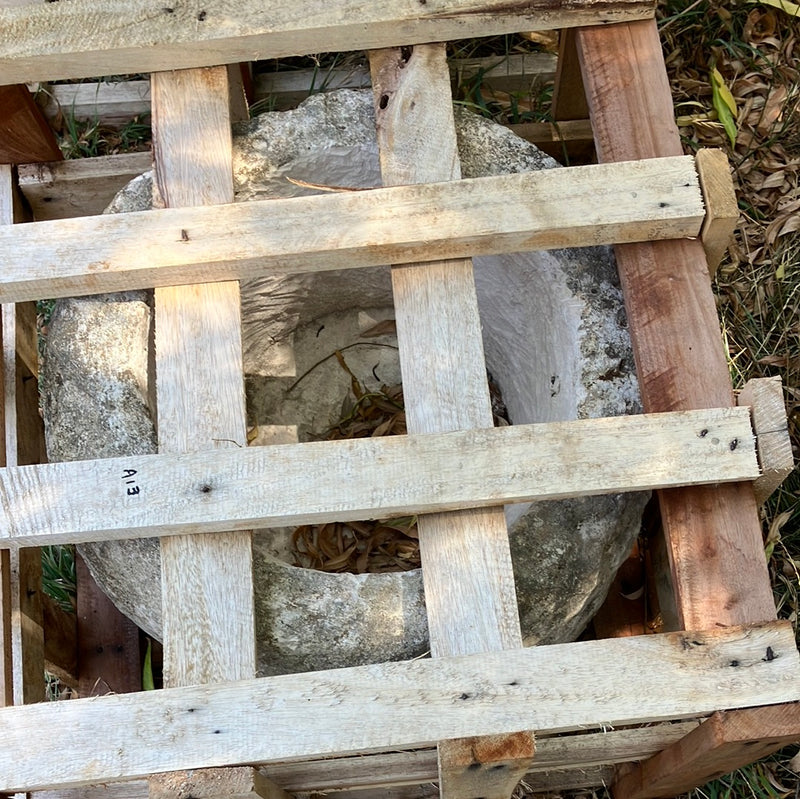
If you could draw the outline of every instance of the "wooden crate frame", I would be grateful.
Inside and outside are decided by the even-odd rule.
[[[38,790],[135,778],[178,769],[262,762],[273,783],[264,784],[240,769],[234,772],[260,796],[280,783],[299,793],[333,787],[367,796],[374,787],[425,783],[438,775],[453,796],[505,795],[521,773],[550,774],[531,781],[546,788],[612,779],[620,797],[670,795],[800,737],[798,705],[797,653],[789,625],[775,622],[761,550],[752,481],[773,467],[758,469],[748,415],[726,409],[731,399],[701,244],[673,239],[699,233],[696,196],[678,227],[661,229],[664,213],[625,220],[630,229],[618,251],[646,412],[637,423],[667,429],[663,410],[680,410],[678,450],[703,475],[688,482],[717,484],[732,479],[727,487],[673,489],[661,495],[681,626],[704,631],[517,650],[502,641],[489,647],[513,650],[475,654],[442,653],[433,661],[365,667],[307,676],[311,687],[298,689],[294,677],[235,682],[0,711],[5,747],[0,757],[1,791]],[[665,84],[655,25],[647,18],[652,10],[638,3],[582,3],[580,8],[539,10],[484,2],[460,4],[457,9],[380,9],[360,29],[332,20],[333,41],[368,47],[404,46],[459,35],[615,21],[620,25],[579,29],[571,39],[576,52],[562,52],[560,87],[581,82],[569,66],[581,63],[599,154],[604,162],[659,157],[684,164],[665,117]],[[286,25],[263,25],[248,3],[234,4],[238,29],[231,41],[216,2],[201,11],[162,6],[155,23],[147,0],[128,4],[121,36],[98,54],[91,37],[55,36],[55,23],[69,33],[93,5],[91,0],[57,6],[2,10],[0,20],[14,32],[15,49],[0,64],[0,83],[45,78],[96,73],[114,66],[152,70],[219,62],[253,52],[281,54],[277,32],[296,49],[318,50],[318,33],[299,26],[285,3]],[[130,465],[100,461],[3,470],[4,541],[10,548],[57,540],[85,540],[87,516],[60,489]],[[105,258],[69,268],[63,277],[14,274],[5,258],[0,296],[7,302],[53,293],[82,293],[132,285],[130,273],[117,276]],[[180,484],[187,500],[217,500],[216,474],[201,474],[201,458],[161,454],[136,464],[160,478],[181,469],[179,483],[164,481],[164,498]],[[538,475],[518,469],[504,495],[485,489],[424,500],[422,484],[401,501],[428,512],[532,496]],[[465,454],[520,436],[520,468],[526,447],[547,430],[512,428],[508,431],[427,434],[402,446],[439,445]],[[376,262],[463,257],[448,233],[435,245],[385,242]],[[451,198],[426,175],[421,186],[370,193],[387,204],[401,197],[456,204],[471,188],[462,181]],[[147,216],[164,231],[183,232],[204,214],[214,223],[233,210],[225,205],[210,209],[168,210]],[[682,467],[656,479],[646,468],[625,484],[616,465],[595,490],[681,485]],[[165,532],[230,530],[255,520],[239,520],[225,506]],[[45,230],[69,237],[70,225],[3,229],[3,245],[33,252]],[[188,283],[195,265],[214,243],[179,234],[175,267]],[[615,185],[629,167],[650,179],[659,165],[651,163],[598,168],[588,186]],[[130,523],[124,504],[96,510],[94,539]],[[569,244],[618,240],[620,220],[606,220],[605,239],[596,238],[601,225],[570,234]],[[138,533],[159,534],[180,509],[177,501],[163,517],[139,519]],[[58,753],[46,739],[55,716],[73,735]],[[81,756],[111,719],[111,731],[96,761],[85,764]],[[691,300],[691,313],[645,301],[648,293]],[[141,37],[166,24],[170,44],[143,50]],[[514,230],[507,246],[519,248],[519,235],[546,247],[548,231]],[[589,424],[550,430],[590,445]],[[375,84],[401,91],[404,81],[373,66]],[[130,220],[87,220],[79,236],[110,223],[118,234]],[[691,452],[698,443],[717,457],[718,465],[698,464]],[[597,686],[587,683],[586,664],[609,664]],[[201,34],[170,28],[194,14],[193,23],[210,23]],[[531,763],[524,733],[536,729],[540,751]],[[339,196],[330,201],[332,217],[341,212],[358,200]],[[225,267],[202,279],[227,280],[242,275]],[[438,740],[445,768],[437,772],[430,745]],[[734,581],[736,591],[715,596],[721,577]],[[639,766],[611,771],[609,765],[651,756]],[[31,517],[31,497],[55,500]],[[358,462],[351,443],[331,455]],[[274,471],[280,452],[255,455]],[[627,91],[611,91],[631,71],[636,79]],[[142,269],[142,285],[158,284],[157,271]],[[233,771],[225,770],[223,795],[233,795]],[[656,206],[673,210],[673,196],[662,195]],[[277,740],[252,735],[268,724]],[[173,270],[159,285],[172,286],[179,274]],[[148,792],[158,796],[165,783],[154,780]],[[118,789],[142,793],[142,785],[133,783]],[[381,442],[375,457],[397,443]],[[640,679],[641,698],[629,690]],[[320,454],[300,447],[309,461]],[[159,91],[175,91],[168,78]],[[455,215],[453,231],[467,217]],[[497,781],[491,771],[511,772]],[[406,753],[380,754],[402,746]],[[653,346],[659,334],[668,346]],[[670,697],[658,696],[668,683]]]

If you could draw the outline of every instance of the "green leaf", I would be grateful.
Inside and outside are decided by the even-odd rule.
[[[788,0],[758,0],[760,5],[768,5],[786,12],[789,16],[796,17],[800,16],[800,5],[797,4]]]
[[[145,654],[142,680],[143,690],[154,690],[155,688],[152,667],[152,655],[151,651],[152,647],[152,642],[148,638],[147,649]]]
[[[711,72],[712,102],[718,116],[729,138],[732,148],[735,147],[737,132],[735,117],[736,111],[735,99],[726,85],[723,78],[717,69],[713,68]]]

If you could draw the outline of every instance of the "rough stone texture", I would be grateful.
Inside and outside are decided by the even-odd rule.
[[[638,396],[615,267],[609,249],[588,249],[476,259],[476,276],[488,368],[502,389],[513,423],[539,422],[637,412]],[[318,438],[337,417],[350,380],[332,357],[318,367],[315,362],[344,346],[348,363],[369,386],[393,383],[399,369],[392,336],[362,339],[363,331],[392,314],[388,268],[284,278],[268,277],[243,284],[243,338],[250,424],[261,425],[298,423],[301,438]],[[280,531],[260,531],[254,541],[260,674],[295,672],[412,657],[428,649],[420,572],[389,575],[330,575],[298,569],[275,559]],[[149,295],[137,293],[59,302],[51,323],[42,379],[48,447],[52,461],[156,451],[147,402],[147,345],[150,323]],[[595,612],[639,528],[644,495],[625,495],[507,507],[523,631],[527,644],[573,640]],[[374,186],[380,183],[370,94],[343,91],[311,98],[295,111],[263,115],[235,130],[234,156],[236,200],[292,196],[313,192],[285,178],[336,186]],[[161,616],[157,539],[82,546],[93,575],[123,611],[151,635],[160,638]],[[555,162],[502,127],[457,110],[459,144],[464,177],[555,167]],[[114,201],[110,212],[149,208],[153,182],[148,174],[133,181]]]

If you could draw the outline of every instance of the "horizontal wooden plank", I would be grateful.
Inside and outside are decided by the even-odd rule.
[[[180,208],[37,223],[0,229],[0,301],[54,297],[245,278],[268,272],[294,273],[435,260],[520,251],[698,235],[704,214],[698,179],[691,156],[583,167],[455,181],[206,207]]]
[[[275,0],[267,5],[253,0],[171,0],[131,0],[121,5],[110,0],[73,0],[67,3],[40,4],[0,9],[0,28],[4,33],[3,57],[0,61],[0,84],[168,70],[258,60],[320,52],[359,50],[509,33],[651,18],[655,4],[650,0],[584,0],[554,4],[551,0],[386,0],[365,5],[357,0],[335,3],[299,3],[295,0]]]
[[[36,221],[77,217],[102,214],[115,195],[131,180],[152,167],[152,155],[148,152],[140,152],[40,164],[20,165],[18,172],[19,187],[29,204]]]
[[[0,540],[4,546],[26,546],[271,527],[488,506],[506,503],[649,489],[667,486],[755,479],[759,474],[747,408],[730,408],[416,435],[220,450],[210,459],[207,454],[162,454],[0,469]]]
[[[100,122],[103,126],[120,127],[136,116],[150,114],[150,83],[147,79],[116,82],[107,81],[58,84],[34,84],[42,90],[36,101],[43,104],[42,112],[53,122],[61,114]],[[459,84],[479,79],[483,93],[502,92],[506,93],[530,91],[532,87],[553,80],[556,68],[556,55],[549,53],[516,53],[507,55],[476,58],[452,58],[448,62],[452,80]],[[301,69],[276,72],[260,72],[253,77],[253,102],[265,101],[269,110],[285,110],[294,107],[313,93],[343,89],[361,89],[371,87],[369,69],[362,65],[327,69]]]
[[[314,673],[172,689],[0,710],[0,792],[14,792],[128,779],[156,772],[420,746],[470,735],[494,735],[526,730],[552,732],[682,718],[721,709],[757,706],[800,699],[799,659],[790,623],[776,621],[765,625],[536,647],[528,649],[367,666]],[[52,736],[53,728],[70,730],[69,736]]]
[[[358,791],[435,782],[438,777],[436,748],[374,754],[360,753],[356,755],[307,761],[279,763],[262,767],[263,773],[292,794],[339,792],[346,789]],[[554,772],[570,769],[588,773],[592,768],[643,759],[655,754],[680,739],[698,726],[698,721],[684,721],[643,727],[612,729],[560,736],[540,737],[537,742],[537,753],[532,767],[524,779],[529,784],[534,778],[546,785],[545,779]],[[33,799],[148,799],[147,783],[138,779],[123,783],[107,783],[75,789],[37,792]],[[588,782],[584,785],[602,784]]]

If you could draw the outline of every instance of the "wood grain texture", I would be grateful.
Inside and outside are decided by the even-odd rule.
[[[734,404],[731,385],[702,243],[683,240],[621,245],[615,249],[626,306],[644,407],[647,412]],[[727,487],[687,489],[659,494],[681,624],[685,628],[752,622],[776,617],[763,551],[760,526],[752,485],[732,485]],[[611,161],[679,155],[682,149],[673,116],[672,101],[655,22],[647,21],[622,25],[581,29],[575,33],[600,161]]]
[[[36,221],[97,215],[101,214],[117,193],[131,180],[152,167],[152,155],[148,152],[142,152],[38,164],[20,165],[19,170],[19,187],[31,208]]]
[[[77,690],[80,697],[100,696],[112,693],[119,694],[142,690],[142,670],[139,641],[139,631],[135,624],[123,615],[97,585],[82,558],[76,555],[77,594],[78,676]]]
[[[515,734],[465,738],[440,742],[438,746],[438,775],[441,796],[466,797],[480,796],[489,799],[507,799],[527,772],[534,761],[535,745],[533,734],[529,732],[520,732]]]
[[[157,427],[160,452],[199,452],[246,444],[239,288],[237,283],[228,283],[157,289],[155,296],[155,350],[157,385]],[[251,535],[245,531],[206,538],[176,537],[161,540],[161,559],[165,648],[164,677],[165,685],[183,685],[252,677],[255,673],[255,651]],[[231,139],[227,68],[214,68],[152,75],[153,134],[156,181],[167,207],[233,202]]]
[[[3,636],[3,644],[8,645],[11,662],[12,702],[17,705],[38,702],[45,700],[43,617],[41,594],[42,574],[41,551],[37,548],[25,548],[11,553],[0,566],[7,569],[2,577],[4,598],[9,598],[9,608],[2,613],[8,626]],[[4,304],[0,309],[0,342],[2,346],[2,356],[3,426],[3,447],[2,458],[5,466],[15,466],[26,461],[20,458],[20,431],[25,429],[30,414],[38,415],[38,404],[32,408],[21,406],[19,388],[21,383],[16,348],[17,321],[15,304]],[[4,198],[0,206],[0,225],[11,226],[20,219],[13,171],[5,166],[0,173],[0,192]]]
[[[447,433],[322,442],[215,451],[213,459],[203,452],[187,455],[151,455],[0,469],[0,541],[4,547],[64,543],[278,526],[445,511],[518,502],[651,489],[671,485],[757,478],[759,472],[747,408],[725,409],[518,426]]]
[[[369,750],[382,751],[429,745],[437,740],[512,733],[533,728],[543,733],[695,716],[716,710],[800,700],[799,659],[790,623],[774,622],[763,626],[585,642],[465,656],[366,666],[298,676],[289,675],[208,686],[198,686],[0,710],[0,729],[4,744],[0,751],[0,790],[7,792],[112,781],[167,771],[250,762],[263,763]],[[53,723],[70,730],[70,736],[51,736]],[[764,657],[769,646],[774,658]]]
[[[32,97],[30,92],[25,85],[2,85],[0,89],[0,163],[5,164],[40,162],[59,160],[63,157],[54,134]]]
[[[121,6],[111,0],[73,0],[69,3],[0,9],[0,27],[4,32],[4,50],[0,65],[0,84],[180,69],[330,51],[347,51],[516,32],[520,30],[548,29],[652,17],[655,8],[650,0],[589,0],[556,6],[549,0],[430,0],[423,5],[416,0],[382,0],[366,7],[357,0],[336,3],[297,4],[291,0],[277,0],[268,6],[247,0],[192,0],[167,6],[160,0],[130,0]]]
[[[58,678],[60,682],[76,690],[78,686],[77,616],[64,610],[48,595],[42,594],[44,638],[44,651],[45,669]]]
[[[746,748],[752,760],[758,760],[768,756],[782,747],[800,740],[800,705],[796,703],[726,712],[718,712],[683,738],[643,763],[641,767],[629,771],[615,782],[614,799],[645,799],[649,797],[673,797],[694,788],[696,775],[701,772],[706,780],[716,779],[742,766],[742,749]]]
[[[737,397],[737,405],[750,407],[755,431],[757,436],[757,452],[762,473],[760,477],[753,485],[758,505],[763,504],[794,469],[794,459],[789,432],[781,378],[777,376],[770,378],[752,379],[747,382]]]
[[[552,118],[558,122],[567,121],[584,120],[588,118],[589,112],[577,50],[574,29],[564,29],[560,32],[557,68],[554,82],[552,100]]]
[[[705,253],[710,276],[714,278],[718,267],[728,248],[739,219],[739,211],[727,157],[722,150],[703,148],[696,153],[696,162],[706,207],[706,216],[701,233],[701,240]]]
[[[152,775],[148,781],[149,799],[291,799],[290,795],[252,766],[240,766],[232,768],[212,768]]]
[[[281,763],[260,767],[262,773],[295,795],[347,790],[361,793],[371,789],[385,791],[391,787],[437,782],[437,750],[431,748],[383,754],[362,753],[355,756],[296,762]],[[641,758],[657,752],[698,726],[696,721],[687,721],[635,728],[539,738],[536,759],[525,778],[526,783],[542,785],[544,790],[557,785],[571,772],[582,772],[587,778],[586,786],[602,785],[602,779],[593,783],[589,774],[600,765],[606,770],[606,782],[611,764]],[[32,799],[148,799],[148,783],[142,779],[123,783],[109,783],[73,789],[36,792]]]
[[[691,156],[662,161],[582,167],[458,181],[233,204],[214,207],[177,208],[35,223],[10,231],[0,229],[0,298],[4,301],[85,294],[136,288],[249,278],[271,272],[297,273],[479,255],[691,235],[698,235],[705,212]]]

